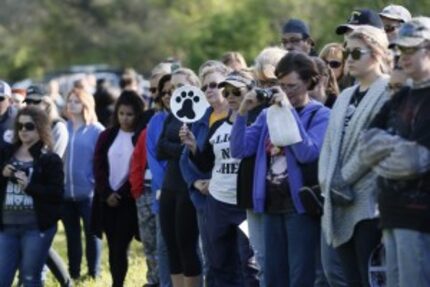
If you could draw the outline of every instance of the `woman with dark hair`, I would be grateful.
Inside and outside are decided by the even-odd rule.
[[[164,122],[163,128],[157,146],[157,156],[158,160],[167,160],[167,166],[161,189],[160,204],[160,215],[161,231],[166,242],[169,258],[170,269],[172,282],[174,287],[196,287],[200,285],[201,265],[198,253],[198,232],[196,211],[191,201],[187,185],[182,175],[180,168],[180,158],[183,150],[183,146],[179,137],[179,133],[182,123],[170,112]],[[162,99],[164,103],[170,101],[171,91],[185,85],[201,86],[198,78],[192,70],[184,68],[180,68],[172,73],[171,84],[173,90],[167,90]]]
[[[64,176],[61,158],[52,151],[51,129],[49,120],[46,114],[38,108],[32,107],[27,107],[18,112],[15,122],[14,143],[2,149],[0,156],[0,163],[3,168],[0,177],[0,268],[0,286],[11,286],[17,269],[20,268],[20,276],[24,286],[42,286],[41,273],[47,258],[48,252],[57,228],[56,224],[61,214],[61,205],[64,188]]]
[[[310,57],[302,53],[290,52],[280,60],[275,71],[279,86],[272,88],[273,95],[270,103],[274,105],[263,111],[252,125],[247,128],[246,124],[248,111],[254,106],[258,100],[255,89],[246,94],[239,110],[239,114],[233,126],[230,142],[232,156],[239,159],[256,154],[253,184],[253,203],[255,212],[264,212],[265,274],[266,286],[313,286],[315,278],[315,261],[319,236],[319,220],[307,214],[299,198],[298,192],[305,184],[302,169],[304,165],[314,163],[318,158],[329,116],[329,110],[320,103],[311,99],[308,92],[316,86],[318,78],[317,67]],[[275,134],[269,134],[269,125],[296,126],[302,140],[297,143],[277,146],[273,142]],[[275,109],[282,105],[284,113],[288,113],[293,119],[289,122],[268,122],[267,118],[273,118]],[[285,127],[277,130],[286,131]]]
[[[101,237],[104,231],[108,242],[110,271],[112,276],[113,286],[123,286],[128,267],[127,253],[129,245],[134,236],[138,237],[136,206],[132,195],[128,178],[131,159],[135,144],[140,132],[138,125],[143,113],[143,102],[135,91],[124,91],[118,99],[115,106],[112,126],[101,133],[97,141],[94,157],[95,191],[95,196],[93,206],[93,223],[97,236]]]
[[[314,89],[310,92],[310,96],[314,99],[321,102],[327,107],[331,108],[334,104],[339,93],[339,88],[335,76],[333,72],[325,62],[321,59],[317,57],[312,57],[317,67],[319,73],[319,77],[318,82]]]

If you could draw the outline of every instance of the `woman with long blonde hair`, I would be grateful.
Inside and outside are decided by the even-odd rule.
[[[88,275],[94,278],[99,274],[100,270],[101,241],[91,231],[90,225],[91,221],[91,209],[94,190],[93,157],[97,140],[99,135],[105,128],[97,121],[97,117],[95,113],[95,104],[93,96],[81,89],[74,89],[68,94],[66,105],[66,113],[69,119],[67,123],[67,127],[69,134],[69,140],[65,158],[66,183],[63,222],[66,234],[69,266],[69,271],[72,278],[77,280],[81,275],[80,270],[82,254],[81,235],[81,226],[80,221],[83,220],[83,226],[85,235],[86,249],[86,255],[88,270]]]

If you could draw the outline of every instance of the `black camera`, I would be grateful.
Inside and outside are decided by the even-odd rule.
[[[271,100],[272,99],[275,92],[273,89],[269,88],[255,88],[254,91],[255,91],[257,100],[262,103],[268,104]]]

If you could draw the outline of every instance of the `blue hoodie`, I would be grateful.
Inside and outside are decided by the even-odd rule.
[[[65,156],[65,175],[66,179],[65,190],[65,199],[78,200],[84,200],[92,197],[94,189],[93,160],[96,143],[100,133],[105,129],[100,123],[96,123],[82,126],[75,131],[73,131],[73,125],[69,120],[67,123],[67,129],[69,133],[69,137],[68,144]]]
[[[193,184],[196,180],[203,179],[211,179],[211,172],[203,173],[196,168],[194,164],[190,162],[189,155],[189,149],[185,147],[181,156],[180,162],[180,166],[183,177],[187,184],[190,192],[190,196],[195,208],[199,210],[203,210],[206,200],[206,195],[204,195],[194,188]],[[213,111],[213,107],[209,107],[206,111],[203,117],[192,125],[191,130],[195,137],[197,145],[200,150],[203,150],[209,131],[209,118]]]
[[[304,209],[298,196],[299,189],[303,186],[302,174],[298,163],[309,163],[318,159],[328,123],[330,110],[318,102],[312,100],[298,113],[293,109],[292,111],[298,125],[302,140],[303,141],[284,148],[287,160],[289,184],[294,205],[298,213],[304,213]],[[265,146],[265,142],[269,135],[266,120],[267,109],[260,114],[252,126],[246,127],[246,116],[238,116],[233,126],[230,142],[231,155],[236,158],[244,158],[252,155],[256,155],[253,183],[253,198],[254,210],[257,212],[264,212],[266,193],[265,179],[267,172],[267,155]],[[317,108],[318,110],[314,116],[308,130],[305,129],[312,114]]]
[[[152,210],[154,214],[157,214],[159,210],[159,203],[156,197],[157,191],[161,189],[167,164],[167,161],[161,161],[157,159],[157,144],[160,136],[163,129],[164,122],[168,114],[166,111],[159,111],[152,117],[147,126],[146,146],[147,152],[147,157],[148,165],[152,175],[151,186],[152,193],[153,197],[153,201]]]

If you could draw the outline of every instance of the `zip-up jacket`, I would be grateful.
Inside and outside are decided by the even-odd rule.
[[[67,127],[69,134],[69,143],[66,151],[65,162],[66,183],[65,188],[65,199],[70,200],[83,200],[92,197],[94,192],[94,183],[95,185],[93,170],[93,158],[98,137],[105,128],[99,123],[91,124],[82,126],[75,131],[74,132],[72,124],[69,120]]]

